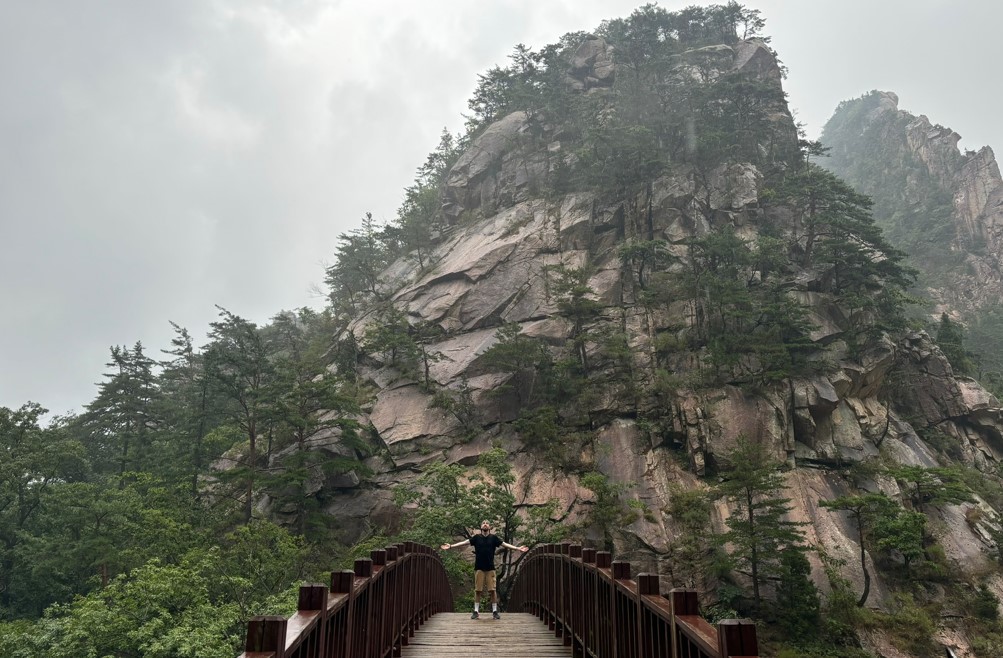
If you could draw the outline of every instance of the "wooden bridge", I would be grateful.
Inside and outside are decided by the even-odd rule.
[[[370,559],[356,560],[354,570],[331,573],[331,586],[311,585],[301,587],[298,612],[291,618],[268,616],[250,619],[243,658],[431,658],[490,653],[505,658],[758,658],[756,627],[748,620],[725,620],[714,626],[698,615],[696,591],[675,589],[663,596],[657,574],[640,574],[634,580],[629,562],[613,561],[612,554],[565,543],[544,545],[529,552],[517,571],[507,611],[496,621],[487,613],[473,621],[468,613],[452,613],[453,602],[445,570],[435,549],[410,542],[371,552]]]
[[[402,658],[421,658],[489,656],[493,658],[572,658],[572,651],[534,615],[527,613],[505,613],[500,620],[491,619],[490,613],[482,616],[479,620],[471,620],[469,612],[459,613],[440,613],[431,618],[413,638],[400,654]]]

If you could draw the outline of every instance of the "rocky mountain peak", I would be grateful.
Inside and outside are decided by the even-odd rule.
[[[929,295],[938,302],[933,314],[946,312],[957,317],[970,317],[982,308],[996,304],[1003,293],[1003,182],[992,149],[987,146],[977,151],[959,151],[960,135],[951,129],[931,122],[925,115],[914,115],[898,108],[898,97],[894,93],[877,91],[841,105],[823,131],[822,141],[833,150],[825,165],[875,200],[875,218],[885,229],[895,244],[914,256],[914,264],[925,274],[921,280]]]
[[[996,399],[972,379],[959,378],[929,334],[884,321],[882,291],[897,284],[896,257],[866,216],[867,201],[801,156],[776,57],[762,40],[683,44],[648,61],[644,85],[621,73],[628,50],[611,38],[588,35],[542,66],[503,72],[501,87],[482,90],[493,108],[443,174],[440,189],[445,230],[420,258],[405,252],[375,278],[380,284],[346,323],[343,335],[360,347],[356,367],[361,389],[373,391],[362,418],[380,447],[369,483],[341,491],[327,509],[342,520],[346,540],[357,539],[372,516],[391,525],[400,517],[389,490],[434,463],[472,465],[493,446],[503,447],[513,468],[515,504],[522,512],[556,500],[555,520],[586,527],[599,494],[584,485],[584,474],[600,474],[645,514],[634,514],[607,534],[619,554],[655,569],[669,560],[680,522],[664,512],[680,489],[708,489],[741,443],[751,441],[785,466],[792,520],[805,523],[808,541],[824,547],[856,587],[864,580],[854,528],[821,504],[862,488],[902,499],[908,494],[888,473],[856,477],[871,464],[935,467],[940,461],[933,439],[969,468],[990,472],[1003,460],[1003,414]],[[898,159],[910,163],[897,204],[934,184],[950,191],[944,203],[952,218],[966,206],[974,226],[987,227],[1000,176],[990,151],[960,155],[957,134],[900,110],[894,93],[876,93],[843,123],[894,145]],[[965,522],[966,508],[953,505],[935,531],[950,560],[971,573],[988,566],[992,540]],[[859,211],[830,226],[812,211],[818,185]],[[736,510],[718,500],[710,521],[720,529]],[[853,157],[850,146],[833,145],[834,159]],[[874,599],[882,605],[890,591],[879,581]],[[496,101],[516,88],[518,104]],[[823,583],[821,563],[815,560],[815,578]],[[895,173],[882,164],[882,181]]]

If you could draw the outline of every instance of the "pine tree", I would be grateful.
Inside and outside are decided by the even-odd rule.
[[[976,369],[972,356],[965,348],[964,339],[965,335],[964,328],[957,323],[953,322],[945,311],[941,316],[935,340],[956,373],[960,375],[972,376]]]
[[[825,292],[831,292],[852,313],[866,312],[860,318],[876,311],[886,325],[895,326],[902,323],[901,312],[904,299],[902,292],[915,280],[916,271],[903,264],[905,254],[892,246],[885,238],[871,215],[872,200],[856,192],[846,183],[833,174],[808,160],[809,153],[807,149],[802,154],[801,166],[788,170],[778,188],[777,200],[794,211],[797,228],[791,239],[792,250],[801,268],[822,270],[828,274]]]
[[[727,520],[728,530],[719,537],[722,544],[727,547],[733,568],[748,576],[751,582],[754,603],[758,608],[762,601],[764,583],[777,578],[781,571],[781,556],[784,550],[803,550],[804,537],[799,524],[785,519],[791,509],[789,499],[782,496],[786,486],[780,470],[782,464],[770,458],[763,446],[751,442],[744,437],[739,440],[737,447],[725,455],[730,467],[721,474],[722,480],[714,492],[734,505],[734,512]]]
[[[922,511],[925,505],[959,504],[973,501],[972,490],[963,482],[960,470],[955,467],[926,468],[919,466],[901,466],[888,471],[903,485],[904,490],[917,510]]]
[[[779,621],[789,639],[799,642],[806,642],[817,637],[821,614],[821,603],[818,589],[811,580],[811,567],[804,550],[796,548],[788,548],[781,551],[779,580],[777,586],[777,608]]]
[[[325,281],[329,289],[329,297],[336,314],[352,316],[372,302],[380,300],[380,274],[389,265],[391,252],[386,243],[387,236],[382,228],[378,226],[371,213],[366,213],[360,228],[340,235],[335,264],[327,268]]]
[[[926,520],[924,515],[904,509],[895,501],[883,494],[867,494],[843,496],[830,501],[822,501],[821,506],[829,509],[847,512],[857,528],[861,567],[864,578],[863,590],[857,603],[858,607],[863,607],[869,597],[871,578],[866,559],[866,550],[868,546],[887,552],[896,551],[903,557],[907,570],[913,559],[923,554],[923,530]]]
[[[553,367],[553,360],[545,344],[541,340],[522,335],[519,323],[509,323],[500,327],[495,334],[496,343],[486,350],[482,358],[486,367],[513,375],[502,388],[515,391],[520,407],[524,408],[533,406],[546,396],[549,376]]]
[[[441,209],[440,189],[450,168],[459,156],[460,152],[452,135],[444,128],[437,147],[427,158],[425,163],[419,169],[414,183],[405,189],[404,199],[393,222],[383,229],[386,242],[393,245],[395,251],[407,254],[416,261],[420,269],[424,270],[429,264],[429,257],[436,240],[436,236],[444,227]]]
[[[368,326],[363,337],[362,347],[369,354],[381,354],[388,365],[394,367],[405,377],[419,379],[419,368],[422,358],[422,349],[415,337],[415,333],[406,314],[391,303],[376,314],[375,321]]]
[[[171,342],[171,348],[162,352],[174,358],[160,362],[162,370],[159,379],[163,393],[162,412],[168,437],[170,461],[162,467],[186,481],[193,501],[200,498],[199,477],[204,474],[210,459],[216,456],[206,447],[206,436],[219,421],[212,383],[206,370],[205,355],[196,350],[188,330],[171,322],[176,333]]]
[[[272,471],[264,485],[279,502],[291,502],[295,510],[294,526],[299,535],[305,536],[311,528],[322,526],[318,502],[310,487],[313,481],[325,482],[328,476],[353,471],[362,476],[367,470],[358,458],[358,452],[366,449],[360,436],[358,422],[353,416],[358,410],[353,401],[341,394],[341,381],[327,369],[324,355],[327,350],[323,319],[308,309],[302,309],[296,313],[283,313],[276,316],[264,332],[272,371],[266,394],[270,401],[267,412],[275,436],[272,451],[279,454],[278,469]]]
[[[674,586],[695,589],[704,589],[707,575],[713,553],[713,546],[711,528],[711,516],[712,502],[704,490],[688,490],[676,485],[670,489],[670,500],[666,513],[670,518],[675,532],[667,555],[671,571],[670,575]]]
[[[153,460],[154,436],[162,427],[162,421],[157,415],[161,393],[153,372],[154,361],[145,355],[142,344],[138,341],[132,349],[116,346],[111,348],[111,361],[105,365],[112,370],[104,374],[106,381],[99,385],[99,392],[79,421],[87,435],[86,442],[95,455],[95,465],[100,469],[117,474],[120,486],[124,486],[126,473],[147,469]]]
[[[590,371],[588,344],[594,340],[590,325],[600,316],[603,306],[594,299],[595,293],[588,284],[590,273],[587,268],[570,268],[563,265],[548,268],[556,275],[551,287],[555,294],[559,313],[571,323],[571,337],[573,348],[583,375],[587,377]]]
[[[267,420],[269,403],[267,392],[272,370],[260,332],[256,325],[219,307],[219,319],[211,323],[210,344],[204,349],[207,374],[224,403],[222,412],[234,426],[240,428],[247,442],[247,450],[241,466],[228,472],[226,477],[243,480],[243,517],[245,524],[251,520],[256,486],[261,466],[258,440]]]

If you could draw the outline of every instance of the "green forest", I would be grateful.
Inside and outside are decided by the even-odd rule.
[[[681,391],[736,390],[747,396],[793,393],[793,380],[835,372],[840,360],[862,359],[880,340],[926,329],[959,374],[978,375],[987,359],[967,347],[984,320],[967,329],[945,316],[938,325],[923,317],[915,271],[874,221],[872,200],[818,164],[826,149],[798,134],[778,78],[730,69],[731,47],[750,38],[769,49],[760,12],[732,3],[670,12],[652,4],[598,26],[593,34],[614,45],[615,82],[586,92],[568,82],[571,62],[587,34],[575,31],[536,51],[519,44],[507,62],[479,76],[463,134],[444,133],[405,191],[396,217],[384,224],[365,214],[358,228],[339,236],[325,279],[328,296],[322,310],[282,311],[260,326],[223,307],[203,339],[176,325],[170,346],[114,345],[94,398],[78,415],[53,418],[35,401],[0,412],[0,654],[14,658],[234,658],[250,615],[292,613],[300,583],[321,582],[372,548],[407,539],[437,546],[492,518],[505,541],[531,544],[573,539],[606,550],[617,548],[618,529],[640,519],[670,521],[678,536],[658,562],[672,584],[697,588],[709,620],[748,615],[759,620],[766,656],[864,658],[859,635],[879,629],[911,656],[943,655],[931,638],[951,599],[981,658],[1003,646],[996,595],[949,563],[935,535],[938,506],[974,503],[970,525],[990,528],[1003,562],[1003,534],[990,522],[1003,506],[1002,475],[961,463],[955,439],[933,428],[916,429],[941,460],[934,466],[906,466],[885,458],[814,463],[849,484],[891,481],[905,496],[862,485],[824,503],[825,512],[846,520],[859,543],[863,588],[840,575],[843,564],[810,541],[805,523],[790,521],[789,463],[750,440],[697,465],[671,415]],[[383,485],[395,457],[366,419],[380,387],[362,372],[378,363],[399,382],[415,382],[432,400],[429,408],[454,420],[471,441],[488,427],[468,385],[441,387],[429,373],[445,356],[430,347],[452,336],[441,324],[422,321],[393,299],[401,283],[387,274],[396,262],[421,275],[435,270],[437,247],[484,218],[482,209],[453,211],[443,192],[454,163],[493,123],[515,112],[525,113],[519,150],[550,159],[528,193],[550,202],[574,194],[590,194],[595,215],[609,210],[621,227],[610,250],[596,243],[586,264],[547,266],[548,293],[570,333],[559,346],[497,318],[494,342],[481,358],[484,370],[508,375],[499,393],[516,402],[520,414],[508,424],[537,464],[575,479],[593,498],[581,518],[561,519],[555,501],[519,510],[511,455],[498,443],[473,465],[435,461],[408,469],[392,489],[400,518],[371,521],[368,535],[344,544],[334,503],[349,490],[364,495]],[[758,232],[751,241],[733,216],[724,221],[709,196],[692,195],[703,234],[671,246],[651,229],[652,184],[681,172],[705,192],[716,172],[735,163],[750,163],[761,177],[758,198],[745,213]],[[651,509],[597,467],[597,427],[614,417],[626,417],[673,450],[677,465],[699,485],[674,485],[668,507]],[[639,313],[673,319],[652,333],[651,358],[643,363],[620,306],[601,303],[590,283],[602,258],[618,267]],[[809,301],[821,296],[842,313],[838,340],[813,340],[818,321]],[[469,567],[461,555],[446,554],[460,607],[469,601]],[[886,407],[908,407],[908,380],[875,396]],[[891,604],[875,610],[873,581],[880,579]],[[809,559],[821,564],[829,587],[817,588]],[[728,504],[733,512],[714,533],[717,504]],[[507,558],[499,573],[502,596],[515,558]],[[886,230],[907,231],[906,219]]]

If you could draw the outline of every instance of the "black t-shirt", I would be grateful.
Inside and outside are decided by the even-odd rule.
[[[482,571],[495,571],[494,560],[496,549],[501,546],[503,542],[497,535],[491,534],[486,535],[478,534],[470,538],[469,542],[474,547],[475,555],[475,570]]]

